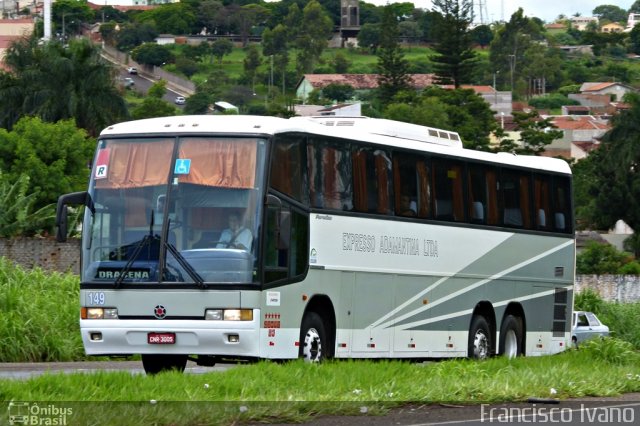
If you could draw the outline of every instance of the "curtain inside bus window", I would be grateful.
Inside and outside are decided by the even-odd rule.
[[[534,179],[534,216],[537,228],[543,230],[549,229],[551,221],[550,216],[550,182],[548,177],[536,175]]]
[[[386,152],[379,150],[375,150],[373,154],[375,158],[375,171],[377,186],[376,184],[377,194],[377,213],[384,214],[390,214],[390,188],[389,183],[391,176],[391,162]]]
[[[366,175],[367,165],[366,152],[357,148],[353,153],[353,171],[354,203],[354,209],[359,212],[368,212],[368,207],[367,177]]]
[[[302,136],[279,136],[275,141],[271,164],[270,179],[270,183],[273,188],[299,201],[304,203],[308,202],[306,195],[307,193],[304,176],[303,163],[303,154],[304,142]]]
[[[429,177],[429,168],[426,160],[418,160],[416,164],[418,191],[418,198],[417,202],[418,212],[418,217],[427,218],[431,217],[431,187]]]
[[[189,174],[179,175],[179,182],[218,187],[233,188],[253,188],[255,184],[257,145],[255,140],[241,139],[220,139],[190,138],[181,140],[179,151],[179,159],[191,159]]]
[[[353,206],[352,191],[352,170],[351,153],[347,150],[347,145],[314,139],[310,139],[307,148],[307,157],[308,163],[310,202],[313,207],[341,210],[352,210]]]
[[[451,221],[459,221],[464,219],[463,187],[462,185],[463,179],[461,165],[446,161],[441,160],[434,165],[435,199],[435,209],[436,219]]]
[[[498,192],[498,188],[497,173],[494,167],[486,170],[486,180],[487,184],[486,188],[487,194],[487,224],[492,225],[498,225],[499,221]]]
[[[452,164],[449,168],[447,175],[451,182],[452,188],[453,212],[455,221],[463,221],[465,216],[464,215],[463,181],[462,166],[459,164]]]
[[[95,179],[95,188],[100,189],[116,189],[135,188],[160,185],[166,185],[169,178],[174,142],[170,140],[143,142],[139,141],[117,142],[108,143],[105,149],[108,155],[102,155],[98,151],[98,158],[108,158],[108,170],[105,177]]]

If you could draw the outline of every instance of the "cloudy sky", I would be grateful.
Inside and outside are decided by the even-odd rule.
[[[553,22],[556,17],[561,14],[568,16],[572,16],[578,12],[583,16],[591,16],[594,8],[600,5],[614,5],[627,10],[634,2],[634,0],[485,0],[487,21],[503,20],[509,20],[510,16],[519,8],[522,8],[526,16],[537,17],[546,22]],[[413,2],[416,7],[431,8],[431,0],[406,0]],[[363,0],[369,3],[383,5],[387,3],[387,0]],[[476,5],[476,15],[478,16],[477,7]],[[474,0],[474,3],[478,3],[478,0]]]

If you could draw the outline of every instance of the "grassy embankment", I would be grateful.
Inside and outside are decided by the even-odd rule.
[[[371,415],[409,402],[428,403],[442,402],[468,404],[496,401],[522,401],[528,398],[601,396],[640,391],[640,355],[631,343],[618,339],[585,343],[578,349],[554,356],[509,360],[497,358],[482,362],[463,360],[423,363],[392,361],[348,361],[311,365],[297,361],[283,364],[268,362],[238,367],[222,373],[212,372],[198,375],[167,373],[151,377],[121,372],[50,374],[26,380],[0,380],[0,401],[56,401],[73,405],[74,415],[69,424],[127,424],[136,425],[159,424],[229,424],[239,421],[297,421],[319,414],[358,414],[364,406]],[[24,271],[0,259],[0,361],[37,361],[72,360],[84,358],[78,330],[78,278],[72,275],[48,274],[38,270]],[[639,304],[628,305],[621,311],[638,313]],[[94,404],[76,404],[71,401],[90,401]]]

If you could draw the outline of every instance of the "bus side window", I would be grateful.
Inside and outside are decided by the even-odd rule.
[[[553,221],[555,231],[563,232],[572,233],[572,228],[571,224],[573,219],[570,215],[571,196],[570,191],[570,182],[568,178],[558,177],[554,177],[554,187],[553,208],[554,212]]]
[[[286,206],[279,207],[267,206],[266,225],[265,261],[264,266],[266,283],[287,279],[294,279],[306,274],[309,253],[308,246],[308,215],[292,207]]]
[[[435,211],[436,219],[448,221],[463,221],[465,217],[464,210],[462,165],[457,162],[442,160],[438,162],[434,162],[434,187]]]
[[[348,149],[348,145],[316,138],[308,140],[307,151],[307,163],[308,167],[310,203],[311,207],[350,211],[353,207],[352,180],[352,170],[351,153]]]
[[[484,167],[477,165],[470,165],[468,169],[468,207],[469,211],[468,213],[471,223],[485,223],[486,219],[485,211],[487,207],[487,188],[486,177],[484,171]]]
[[[541,230],[545,230],[549,229],[550,219],[550,182],[548,177],[537,175],[534,178],[534,208],[536,224],[536,229]]]
[[[393,169],[394,181],[394,203],[396,215],[411,217],[415,216],[425,218],[430,217],[431,211],[431,192],[429,171],[427,160],[416,156],[402,153],[394,153]]]
[[[384,214],[389,214],[390,210],[390,188],[389,183],[391,176],[391,162],[388,155],[385,151],[376,149],[361,147],[356,147],[352,153],[353,165],[353,186],[354,210],[361,212],[366,212]]]
[[[304,148],[305,146],[303,137],[299,136],[288,135],[286,136],[278,136],[275,140],[272,156],[270,176],[270,185],[275,189],[305,204],[308,203],[308,191],[304,163]]]

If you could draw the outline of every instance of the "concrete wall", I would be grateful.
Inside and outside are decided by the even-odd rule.
[[[18,238],[10,239],[0,238],[0,256],[4,257],[10,260],[26,269],[30,269],[37,266],[48,271],[71,272],[79,275],[80,253],[80,239],[71,239],[66,243],[59,243],[53,238]]]
[[[586,289],[590,289],[598,293],[604,300],[624,303],[635,302],[640,302],[640,277],[628,275],[576,275],[575,292],[577,293]]]

